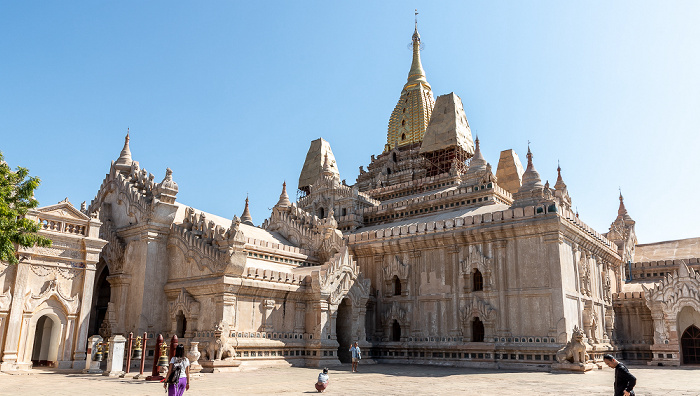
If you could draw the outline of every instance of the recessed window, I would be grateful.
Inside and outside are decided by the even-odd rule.
[[[475,269],[473,275],[473,291],[482,291],[483,289],[483,277],[481,273],[478,269]]]
[[[402,120],[401,125],[404,126],[405,124],[405,120]]]
[[[407,112],[406,111],[406,108],[403,108],[403,113]]]
[[[401,140],[405,140],[406,138],[405,132],[403,135],[402,133]]]

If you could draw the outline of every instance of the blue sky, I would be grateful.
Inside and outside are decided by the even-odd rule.
[[[118,158],[128,126],[133,157],[160,181],[169,166],[180,189],[178,201],[229,218],[242,212],[245,196],[249,193],[255,224],[260,224],[276,202],[285,179],[294,190],[310,141],[322,136],[331,143],[342,177],[353,184],[359,168],[383,150],[388,119],[407,77],[412,54],[407,48],[413,28],[413,8],[419,8],[419,28],[424,44],[423,65],[435,95],[454,92],[461,97],[473,132],[479,135],[484,156],[496,168],[500,150],[514,148],[524,162],[529,139],[538,171],[554,185],[558,159],[571,195],[583,221],[604,233],[617,214],[619,185],[641,242],[698,237],[698,158],[700,114],[700,1],[469,2],[211,2],[15,2],[2,0],[0,12],[0,147],[11,166],[26,166],[43,180],[36,196],[44,206],[68,197],[74,205],[93,199],[112,160]]]

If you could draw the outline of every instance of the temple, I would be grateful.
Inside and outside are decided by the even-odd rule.
[[[700,364],[700,238],[638,245],[634,222],[620,194],[620,209],[606,233],[593,230],[574,211],[561,166],[553,187],[536,171],[536,151],[528,147],[525,168],[515,151],[504,146],[495,170],[480,148],[500,144],[486,134],[474,139],[461,98],[453,92],[435,98],[420,59],[421,37],[416,24],[412,37],[412,63],[397,104],[389,118],[386,142],[350,186],[341,179],[329,140],[312,140],[299,176],[297,202],[291,201],[285,183],[268,219],[252,219],[247,198],[241,217],[225,218],[180,203],[173,172],[167,168],[161,182],[132,157],[129,134],[93,200],[79,211],[66,202],[40,209],[31,215],[43,222],[43,233],[54,240],[54,247],[29,249],[19,266],[0,266],[0,340],[3,371],[23,370],[36,365],[77,366],[85,357],[86,337],[98,334],[104,339],[119,334],[177,335],[182,343],[198,345],[203,371],[237,370],[241,366],[281,364],[324,366],[349,362],[349,344],[358,340],[368,361],[522,369],[564,369],[585,371],[609,352],[633,362],[660,365]],[[580,344],[585,348],[586,363],[577,361],[569,351]]]

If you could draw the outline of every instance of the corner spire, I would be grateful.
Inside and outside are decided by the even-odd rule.
[[[245,206],[243,214],[241,216],[240,221],[244,224],[250,225],[253,226],[252,217],[249,210],[249,199],[247,195],[245,201]]]
[[[278,202],[275,206],[276,207],[282,208],[286,208],[291,206],[291,202],[287,193],[286,188],[286,180],[283,184],[283,189]]]
[[[132,163],[133,161],[131,155],[129,144],[130,139],[129,128],[127,128],[127,134],[125,138],[125,142],[122,150],[119,157],[115,163],[115,168],[120,171],[127,173],[130,172]]]
[[[566,184],[565,184],[561,175],[561,168],[559,162],[558,163],[557,171],[558,175],[557,180],[554,187],[555,187],[556,190],[562,190],[567,188]]]
[[[542,189],[543,187],[539,173],[536,170],[533,164],[533,155],[530,149],[528,141],[528,154],[527,152],[528,163],[527,167],[522,179],[522,185],[519,191],[529,191],[535,189]]]
[[[470,175],[480,171],[486,170],[487,166],[487,162],[483,156],[480,150],[480,141],[477,135],[475,142],[475,146],[474,155],[470,162],[467,170],[467,174]]]
[[[622,193],[621,195],[621,190],[620,188],[619,199],[620,203],[619,205],[618,214],[619,216],[623,216],[628,213],[624,204],[624,199]]]

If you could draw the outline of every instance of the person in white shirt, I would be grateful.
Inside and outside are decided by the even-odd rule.
[[[315,384],[315,388],[316,388],[318,392],[324,392],[326,388],[327,388],[329,383],[328,368],[324,368],[322,372],[319,374],[317,383]]]
[[[183,344],[180,344],[176,347],[174,355],[171,359],[169,365],[168,372],[165,377],[164,386],[168,391],[168,396],[183,396],[185,390],[189,390],[189,369],[190,363],[188,358],[184,357],[184,352],[185,348]],[[167,380],[170,379],[171,373],[174,373],[179,368],[179,378],[172,378],[172,382]]]

